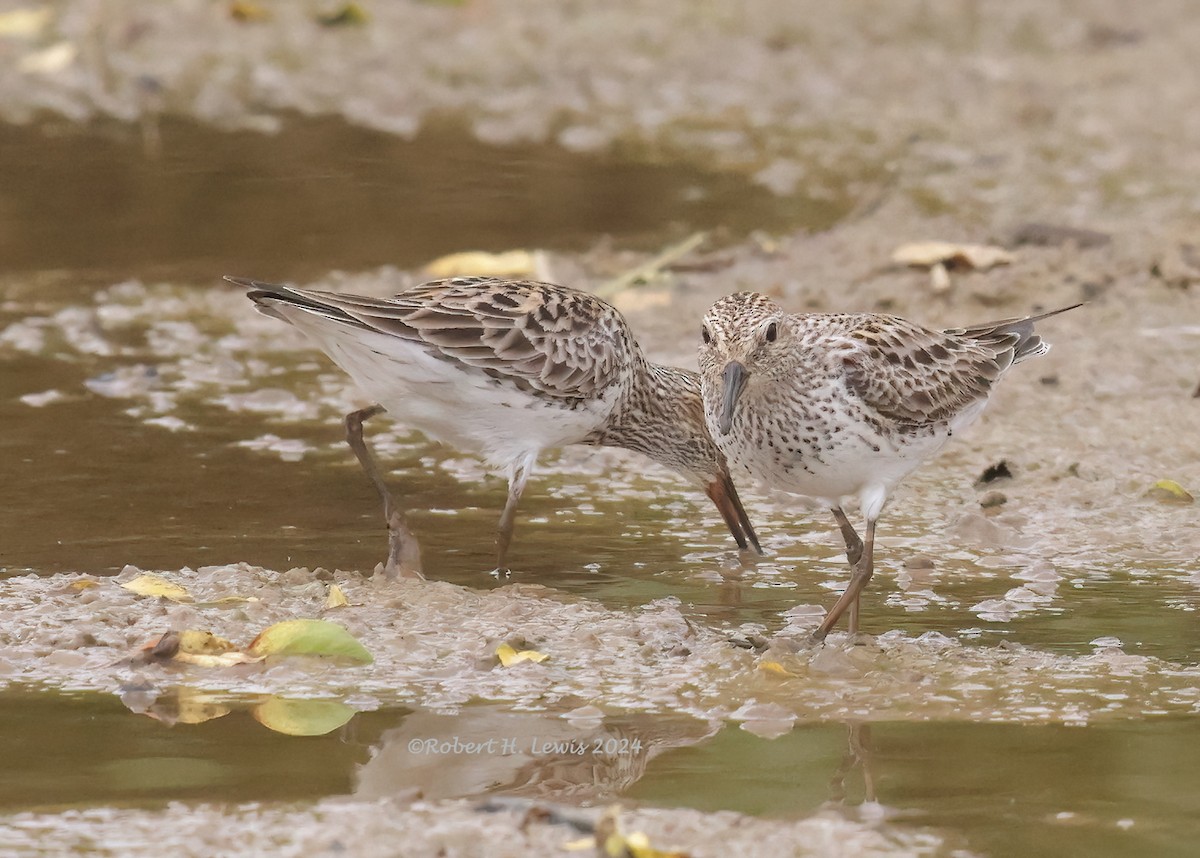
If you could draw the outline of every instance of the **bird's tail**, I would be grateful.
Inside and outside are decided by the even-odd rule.
[[[331,303],[323,300],[321,293],[309,290],[301,290],[281,284],[275,284],[244,278],[226,275],[225,280],[247,290],[247,297],[254,302],[258,311],[264,314],[290,323],[294,320],[279,310],[280,304],[326,317],[331,320],[359,327],[366,327],[363,322]]]
[[[1082,306],[1082,302],[1072,305],[1029,317],[1003,320],[973,327],[953,330],[948,333],[988,343],[999,342],[1011,343],[1014,334],[1017,338],[1013,345],[1013,365],[1027,358],[1041,355],[1049,351],[1051,344],[1043,340],[1035,331],[1035,322],[1057,315]]]

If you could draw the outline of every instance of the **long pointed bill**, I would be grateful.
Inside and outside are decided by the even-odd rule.
[[[756,534],[729,475],[725,474],[708,484],[706,492],[717,508],[740,549],[744,550],[752,546],[754,551],[759,554],[763,553]]]
[[[723,392],[718,423],[718,429],[722,435],[727,434],[731,431],[734,411],[737,402],[744,388],[748,376],[745,367],[737,361],[731,361],[725,368],[722,374]]]

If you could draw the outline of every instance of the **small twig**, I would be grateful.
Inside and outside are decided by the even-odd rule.
[[[707,232],[697,232],[680,242],[668,247],[652,259],[606,282],[593,291],[600,298],[609,298],[639,283],[645,283],[660,273],[674,262],[690,253],[702,245],[707,238]]]

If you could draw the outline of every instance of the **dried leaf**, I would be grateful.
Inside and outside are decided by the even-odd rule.
[[[239,651],[232,643],[209,632],[192,630],[166,632],[155,642],[143,648],[143,660],[148,661],[185,663],[203,667],[224,667],[257,662],[263,659]]]
[[[363,8],[357,3],[352,2],[346,4],[333,13],[321,14],[316,17],[317,22],[323,26],[329,27],[353,25],[362,25],[368,22],[369,17]]]
[[[310,619],[300,619],[276,623],[259,634],[247,650],[253,656],[308,655],[342,658],[364,664],[372,663],[374,657],[343,626],[329,621]]]
[[[197,603],[197,607],[205,607],[238,604],[256,603],[261,600],[257,597],[252,596],[248,597],[235,595],[228,595],[200,603]]]
[[[526,661],[532,661],[539,664],[550,656],[534,650],[524,650],[518,651],[507,643],[501,643],[494,652],[503,667],[508,667]]]
[[[49,5],[38,8],[30,7],[20,7],[0,14],[0,36],[31,39],[36,38],[49,23],[53,13],[53,9]]]
[[[1168,479],[1163,479],[1156,482],[1146,494],[1157,500],[1166,502],[1188,504],[1194,502],[1194,496],[1176,482]]]
[[[339,701],[329,700],[295,699],[273,696],[252,709],[252,716],[269,729],[282,734],[297,736],[315,736],[327,734],[343,726],[357,713],[355,709]]]
[[[507,252],[493,253],[481,251],[466,251],[442,256],[428,263],[424,268],[424,273],[438,278],[460,276],[516,277],[533,276],[538,268],[537,253],[526,250],[512,250]]]
[[[195,630],[185,630],[178,633],[178,651],[195,654],[213,654],[230,652],[238,649],[233,643],[210,632]]]
[[[175,662],[187,663],[205,667],[224,667],[261,661],[262,657],[254,657],[242,652],[231,642],[208,631],[186,630],[178,633],[178,648],[173,658]]]
[[[181,603],[193,602],[193,598],[187,589],[160,576],[152,573],[146,573],[120,585],[121,587],[139,595],[158,597]]]
[[[348,606],[349,602],[341,588],[337,584],[333,584],[329,586],[325,607],[329,609]]]
[[[69,585],[70,589],[81,592],[99,586],[99,582],[89,579],[84,579],[73,582]]]
[[[948,267],[961,267],[983,271],[999,265],[1011,264],[1015,259],[1013,254],[1001,247],[989,245],[963,244],[935,241],[903,244],[892,253],[892,262],[899,264],[923,268],[931,268],[939,264]]]

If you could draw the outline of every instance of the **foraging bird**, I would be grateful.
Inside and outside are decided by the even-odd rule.
[[[967,328],[935,331],[893,316],[874,314],[788,314],[761,293],[736,293],[716,301],[703,319],[699,360],[707,426],[734,473],[750,476],[765,486],[816,499],[831,510],[842,534],[853,571],[849,584],[812,636],[821,641],[848,609],[850,633],[857,633],[859,596],[872,575],[875,524],[893,488],[982,412],[996,383],[1017,362],[1046,353],[1050,346],[1034,332],[1034,322],[1073,308]],[[865,538],[860,538],[841,507],[845,498],[857,498],[865,523]]]
[[[574,443],[624,447],[644,454],[700,485],[718,509],[739,547],[761,552],[756,535],[731,480],[724,459],[707,432],[697,373],[647,361],[620,312],[589,293],[551,284],[465,276],[428,283],[383,299],[295,288],[232,277],[225,278],[242,287],[261,312],[289,322],[305,333],[378,404],[346,416],[348,440],[382,497],[391,538],[388,569],[419,569],[419,554],[361,436],[363,420],[386,410],[398,421],[456,449],[477,455],[508,474],[509,489],[497,536],[497,569],[505,573],[517,504],[540,451]]]

